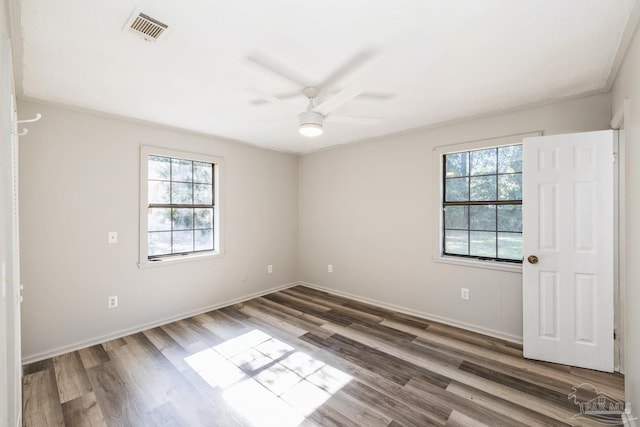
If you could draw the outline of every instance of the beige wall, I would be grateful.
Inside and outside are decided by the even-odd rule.
[[[626,284],[626,300],[625,345],[626,375],[625,380],[627,401],[632,403],[632,410],[637,416],[640,411],[640,366],[638,362],[640,358],[640,334],[638,330],[640,323],[640,263],[640,223],[636,220],[640,218],[640,172],[638,165],[640,161],[640,35],[637,31],[630,46],[614,84],[612,94],[612,102],[613,110],[617,111],[622,105],[625,98],[629,99],[629,115],[625,117],[626,157],[625,161],[626,171],[625,179],[627,188],[626,195],[626,263],[627,267]]]
[[[491,334],[517,340],[522,337],[522,309],[521,274],[517,273],[435,263],[431,259],[437,251],[438,229],[436,218],[438,207],[438,178],[434,172],[434,147],[443,145],[540,130],[547,134],[595,130],[609,128],[610,98],[608,93],[429,130],[424,130],[319,152],[300,157],[300,279],[318,286],[399,307],[428,316],[442,319]],[[470,288],[470,301],[460,300],[460,287]],[[332,264],[335,272],[327,273],[327,264]]]
[[[298,226],[298,157],[188,133],[31,102],[19,102],[20,116],[31,117],[37,112],[43,113],[42,121],[30,125],[30,133],[20,140],[20,189],[22,280],[24,284],[23,323],[23,356],[27,361],[165,320],[288,284],[297,280]],[[224,223],[226,255],[219,258],[144,269],[138,269],[139,155],[140,143],[224,157]],[[119,232],[119,244],[110,245],[106,242],[109,230]],[[119,308],[107,310],[107,299],[111,295],[119,296]],[[274,265],[274,273],[267,274],[267,264]],[[247,281],[240,279],[246,271]]]

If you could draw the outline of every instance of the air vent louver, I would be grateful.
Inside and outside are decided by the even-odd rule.
[[[143,37],[149,41],[156,41],[164,34],[168,27],[167,25],[142,13],[134,12],[127,26],[129,30]]]

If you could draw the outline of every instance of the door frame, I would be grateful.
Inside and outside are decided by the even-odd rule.
[[[627,262],[626,253],[626,143],[627,137],[625,129],[625,118],[629,116],[630,101],[626,97],[614,114],[610,123],[611,129],[618,130],[617,157],[615,168],[617,172],[615,183],[616,185],[614,211],[616,232],[614,236],[615,259],[614,294],[614,323],[616,334],[614,342],[614,369],[625,374],[625,344],[624,339],[626,332],[626,296],[627,292],[626,267]]]
[[[13,78],[13,61],[11,40],[2,38],[2,65],[0,92],[4,102],[1,111],[0,121],[3,125],[1,139],[2,149],[6,157],[3,158],[4,190],[3,210],[5,215],[5,239],[3,243],[5,246],[3,279],[6,283],[7,347],[7,358],[6,362],[7,376],[6,392],[7,396],[7,418],[10,426],[22,424],[22,380],[20,306],[21,301],[20,290],[19,237],[17,212],[18,206],[17,190],[18,163],[18,144],[15,89],[15,84]]]

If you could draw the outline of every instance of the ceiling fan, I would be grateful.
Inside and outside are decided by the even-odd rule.
[[[368,49],[357,54],[330,75],[322,82],[318,84],[313,84],[305,78],[272,59],[260,54],[252,54],[247,58],[252,62],[294,83],[302,88],[301,92],[309,100],[306,110],[298,114],[298,130],[303,136],[312,137],[323,135],[323,124],[325,120],[347,123],[372,124],[379,122],[379,118],[334,115],[332,112],[354,98],[360,96],[376,99],[390,99],[392,95],[380,93],[371,93],[365,92],[363,87],[357,84],[351,84],[334,93],[329,93],[331,87],[375,56],[376,50]],[[300,94],[300,90],[290,93],[277,96],[270,95],[255,91],[259,95],[260,99],[251,102],[255,104],[270,103],[300,106],[285,100]],[[321,94],[328,94],[327,98],[320,100]]]

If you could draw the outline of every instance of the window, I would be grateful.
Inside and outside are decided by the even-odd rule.
[[[442,156],[443,184],[442,213],[442,254],[448,256],[466,257],[487,260],[515,262],[522,262],[522,145],[516,144],[468,151],[450,152]]]
[[[141,164],[141,216],[140,265],[165,260],[175,260],[180,258],[219,254],[219,179],[220,159],[214,157],[147,147],[142,147]]]

